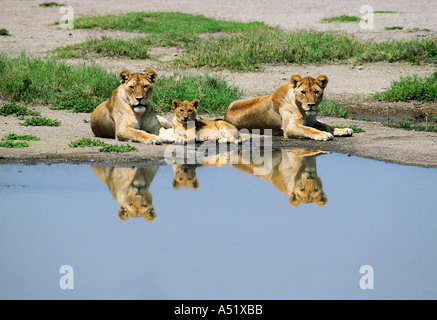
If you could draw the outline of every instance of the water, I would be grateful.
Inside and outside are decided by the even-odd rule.
[[[316,156],[303,156],[298,149],[274,153],[271,176],[255,176],[251,174],[257,166],[187,166],[183,167],[161,166],[138,168],[93,168],[89,165],[57,164],[21,165],[23,164],[0,165],[0,299],[437,299],[437,226],[436,169],[397,165],[338,154],[323,154]],[[373,270],[373,282],[369,270],[360,273],[361,266],[370,266]],[[59,271],[64,264],[72,267],[71,271]],[[73,285],[73,289],[61,289],[60,284]],[[373,283],[373,289],[361,289],[364,282],[364,287]]]

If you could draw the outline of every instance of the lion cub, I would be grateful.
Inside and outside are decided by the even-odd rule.
[[[184,138],[188,142],[195,142],[193,141],[203,142],[208,140],[223,143],[229,142],[230,143],[240,143],[242,140],[241,136],[237,128],[228,122],[221,120],[201,120],[197,119],[197,113],[200,102],[197,98],[191,101],[182,101],[175,99],[172,103],[175,112],[175,116],[173,120],[173,125],[175,132]]]

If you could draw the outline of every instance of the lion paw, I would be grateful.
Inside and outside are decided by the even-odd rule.
[[[314,140],[321,141],[325,141],[332,140],[334,137],[334,135],[328,132],[323,132],[318,135],[314,137]]]
[[[334,136],[352,136],[353,134],[353,130],[350,128],[346,128],[340,129],[338,128],[334,128]]]

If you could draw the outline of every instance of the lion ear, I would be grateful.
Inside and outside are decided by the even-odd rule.
[[[325,89],[328,83],[328,77],[325,75],[320,75],[316,80],[316,81],[322,89]]]
[[[123,71],[120,71],[118,76],[120,80],[121,84],[125,83],[130,79],[131,75],[131,73],[130,72],[126,70],[121,70]]]
[[[172,183],[172,185],[173,189],[177,189],[175,190],[179,189],[180,186],[179,185],[178,180],[177,182],[175,178]]]
[[[195,179],[192,184],[192,188],[195,190],[197,190],[199,187],[199,183],[197,179]]]
[[[175,99],[174,101],[173,99],[172,105],[175,110],[176,108],[183,102],[177,99]]]
[[[145,77],[150,81],[148,82],[154,83],[156,80],[157,76],[157,72],[153,69],[149,69],[144,73]]]
[[[322,193],[319,198],[314,201],[317,205],[321,206],[325,206],[327,202],[327,200],[326,196]]]
[[[290,205],[292,205],[294,207],[298,206],[301,202],[301,201],[297,199],[296,194],[293,192],[290,196],[289,201]]]
[[[121,207],[118,213],[118,218],[123,221],[128,220],[130,217],[130,215],[125,208],[126,207],[121,206]]]
[[[200,100],[196,99],[195,99],[191,102],[197,111],[198,107],[199,109]]]
[[[293,88],[296,88],[297,87],[299,82],[302,81],[302,77],[299,75],[292,75],[290,79],[291,84]]]

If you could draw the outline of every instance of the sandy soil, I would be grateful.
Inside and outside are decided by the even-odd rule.
[[[209,17],[242,21],[260,21],[289,30],[304,29],[343,31],[364,39],[379,41],[387,39],[409,39],[433,37],[437,34],[437,2],[433,0],[415,1],[413,7],[410,1],[366,1],[375,10],[390,10],[398,13],[392,14],[374,14],[374,29],[361,29],[357,23],[319,23],[320,18],[345,14],[361,16],[360,9],[362,1],[337,0],[333,1],[314,0],[310,1],[262,0],[242,1],[216,0],[198,1],[192,0],[146,1],[125,1],[105,0],[95,3],[67,0],[61,2],[72,6],[75,17],[94,15],[116,14],[134,11],[178,11],[204,15]],[[312,75],[327,74],[330,80],[325,97],[345,100],[349,103],[356,103],[357,109],[370,113],[380,112],[386,107],[368,102],[366,97],[387,87],[401,76],[413,74],[424,76],[436,70],[435,66],[417,66],[401,63],[376,63],[359,66],[347,65],[266,66],[263,72],[237,73],[196,69],[185,71],[196,73],[218,73],[244,90],[246,98],[271,93],[280,85],[288,81],[291,74]],[[19,125],[20,121],[12,117],[0,117],[0,133],[2,137],[11,132],[22,134],[33,134],[40,137],[40,141],[31,142],[29,148],[15,150],[0,148],[0,162],[19,161],[88,161],[119,162],[162,161],[165,146],[150,146],[135,144],[139,151],[126,154],[101,154],[96,148],[72,149],[67,145],[73,140],[93,136],[88,123],[90,114],[74,114],[67,111],[54,111],[42,106],[28,106],[41,112],[43,116],[60,119],[63,126],[55,128],[24,127]],[[0,0],[0,28],[8,28],[12,37],[0,37],[0,52],[16,55],[23,51],[30,55],[46,57],[49,51],[59,46],[76,43],[105,35],[126,39],[142,35],[116,31],[78,30],[62,30],[52,24],[63,16],[59,7],[43,8],[37,6],[44,1],[10,1]],[[437,167],[437,133],[412,132],[385,127],[378,123],[326,118],[326,122],[332,124],[356,124],[367,131],[350,137],[322,143],[303,140],[287,140],[275,138],[275,146],[304,146],[348,153],[354,155],[406,164]],[[160,76],[166,76],[178,71],[169,67],[168,61],[179,51],[173,48],[164,50],[159,48],[152,52],[155,60],[141,60],[98,58],[96,62],[106,69],[115,72],[123,68],[138,72],[153,66]],[[397,104],[404,111],[410,106],[420,114],[421,104]],[[386,31],[386,26],[403,26],[404,30]],[[397,109],[397,105],[391,105],[392,110]],[[427,28],[431,31],[419,31]]]

